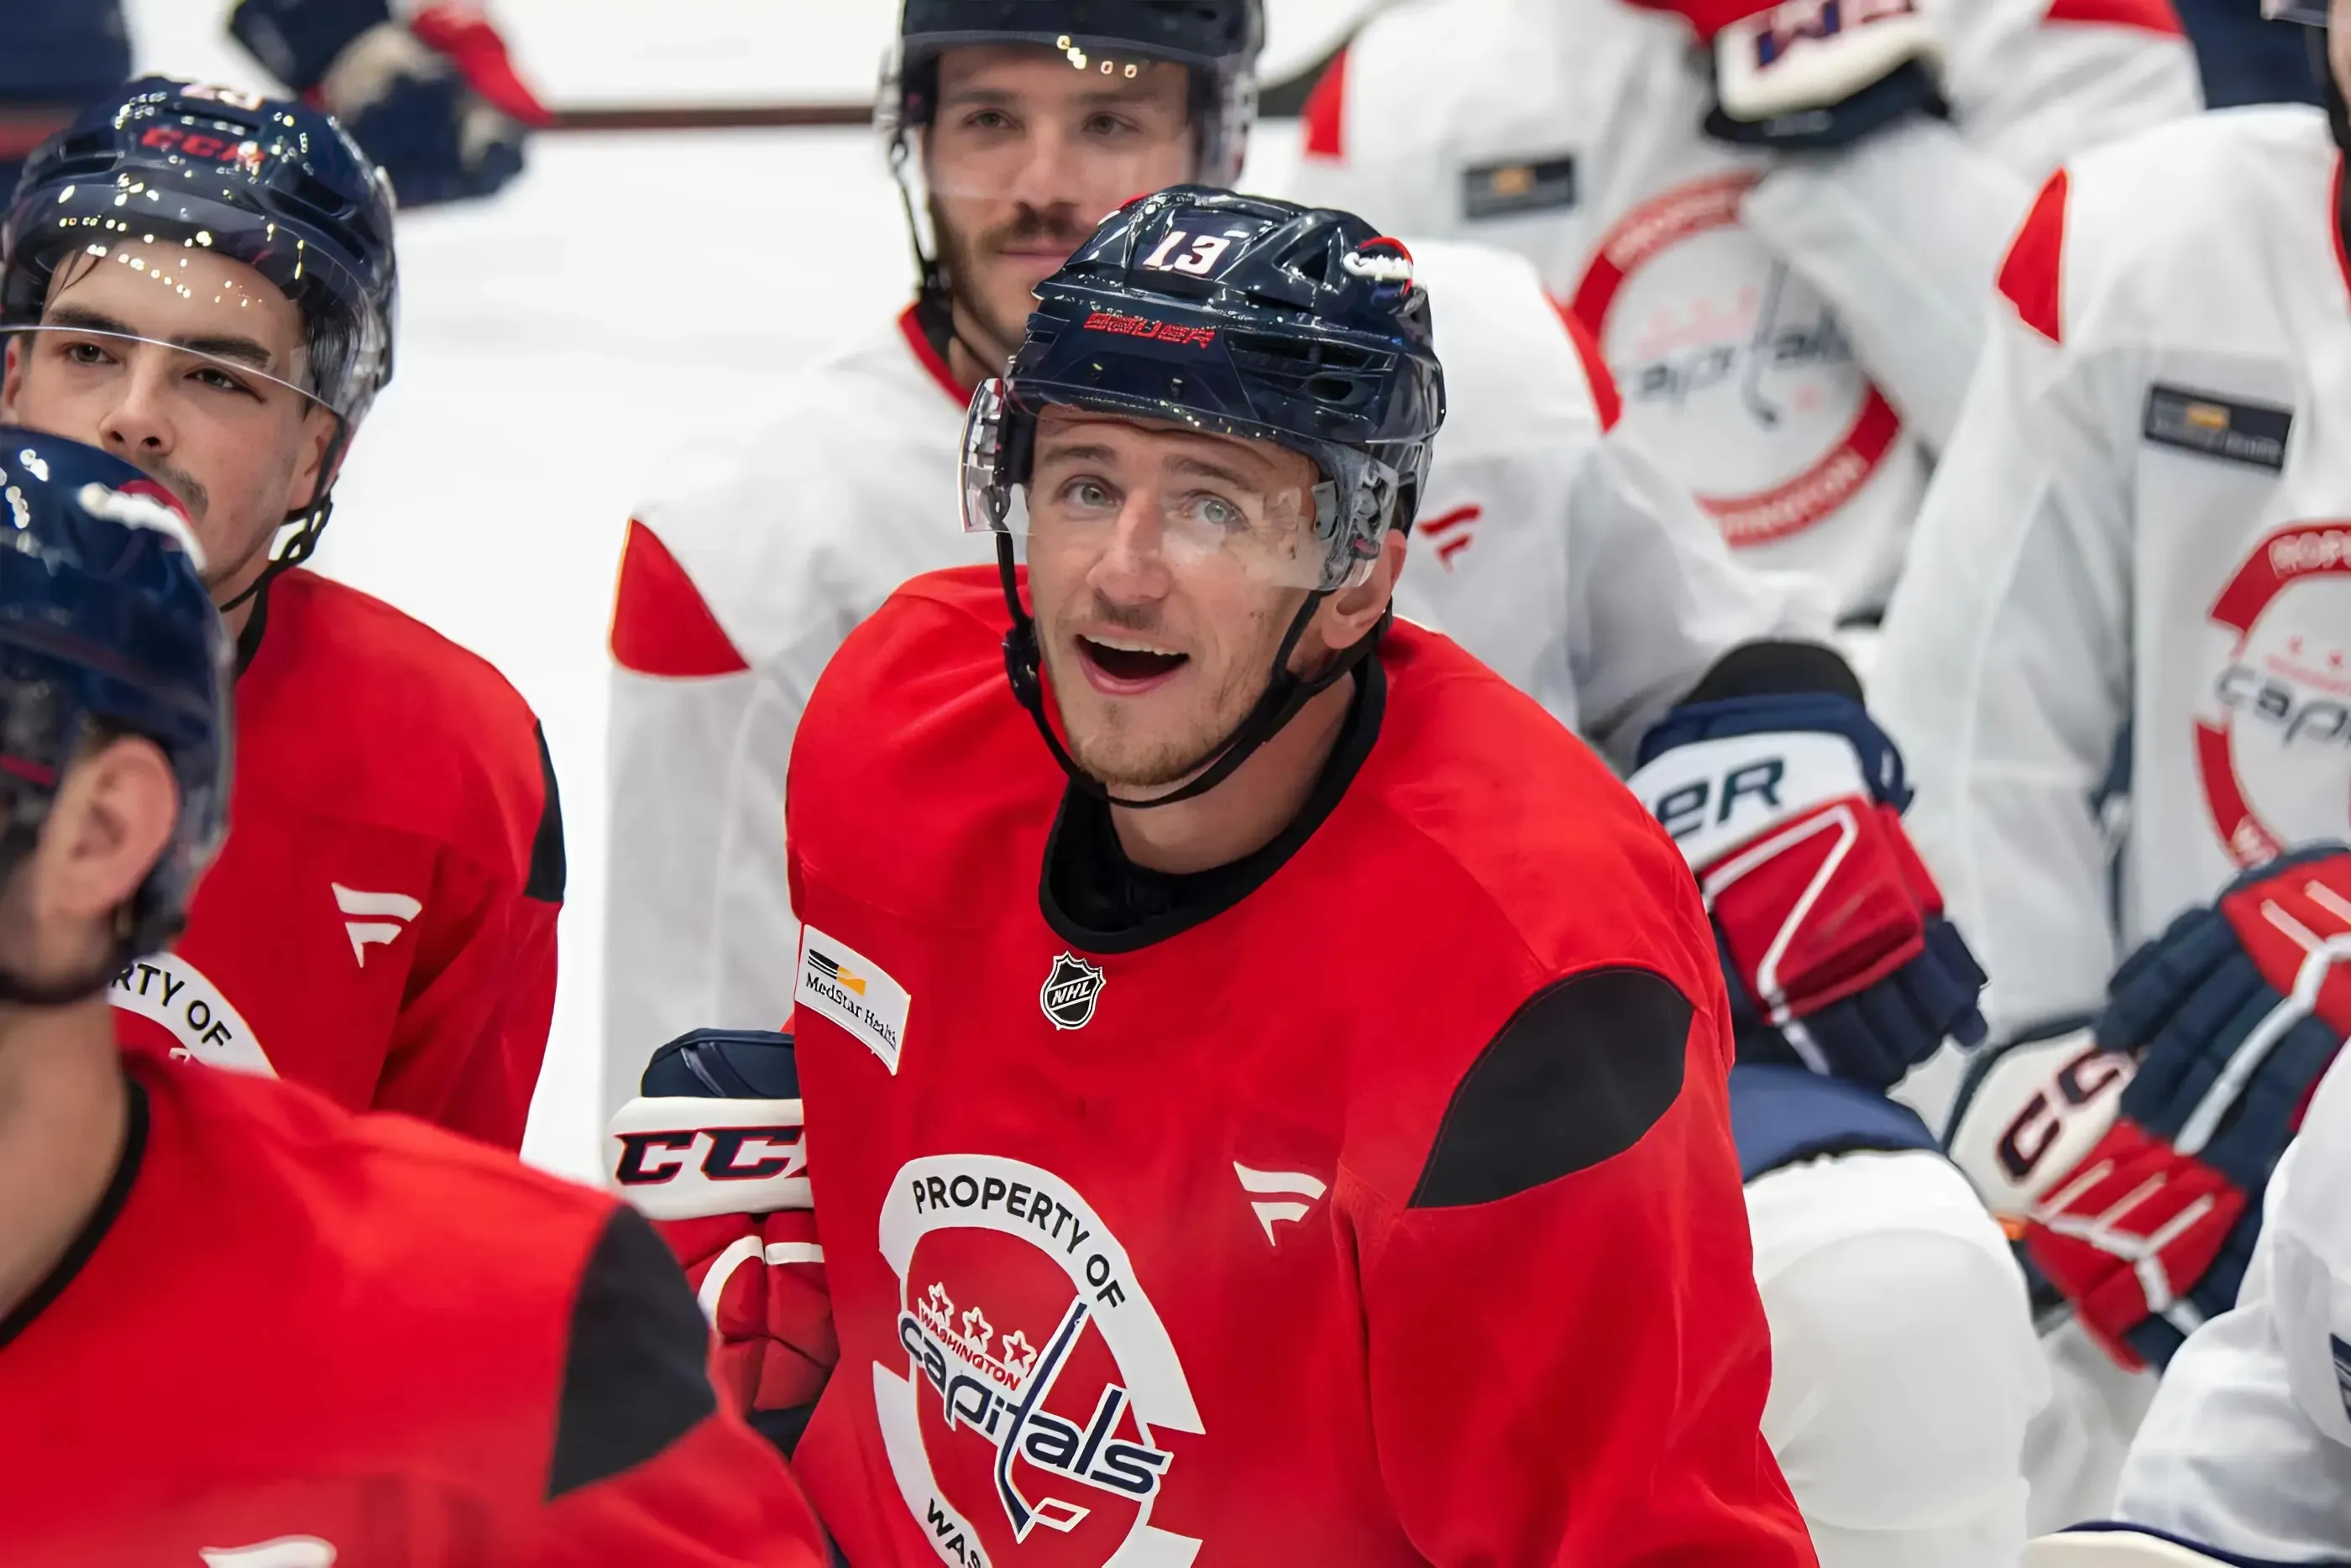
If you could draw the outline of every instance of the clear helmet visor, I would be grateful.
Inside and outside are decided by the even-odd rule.
[[[1044,409],[1018,403],[998,379],[977,389],[967,421],[962,467],[962,513],[966,532],[1011,535],[1023,541],[1030,559],[1051,550],[1129,551],[1188,576],[1204,572],[1227,573],[1273,585],[1313,590],[1337,587],[1353,573],[1342,572],[1336,582],[1321,520],[1338,506],[1336,486],[1319,480],[1296,484],[1270,482],[1231,441],[1140,442],[1106,433],[1104,425],[1165,416],[1150,409],[1092,408],[1073,423],[1039,419]],[[1008,452],[1008,440],[1027,450]]]
[[[300,309],[258,272],[195,245],[162,242],[90,246],[57,265],[36,318],[5,324],[12,421],[87,443],[122,450],[110,431],[128,441],[127,455],[169,488],[200,527],[222,503],[284,504],[289,517],[304,514],[320,499],[349,432],[346,420],[312,389],[311,344]]]

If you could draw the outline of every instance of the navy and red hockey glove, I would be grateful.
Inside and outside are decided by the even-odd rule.
[[[2083,1324],[2126,1366],[2163,1366],[2196,1325],[2233,1304],[2261,1224],[2261,1197],[2319,1081],[2351,1030],[2351,848],[2325,843],[2303,848],[2237,877],[2212,907],[2188,911],[2118,968],[2095,1033],[2101,1046],[2139,1053],[2137,1073],[2121,1096],[2119,1120],[2036,1210],[2026,1241],[2035,1265],[2074,1303]]]
[[[333,115],[390,177],[401,205],[409,208],[486,196],[502,188],[523,171],[526,131],[549,123],[550,115],[517,75],[502,37],[479,10],[462,3],[429,4],[395,17],[392,0],[240,0],[228,28],[266,67],[308,99]]]
[[[1940,895],[1899,822],[1909,797],[1897,752],[1855,701],[1824,692],[1740,697],[1684,704],[1646,735],[1631,787],[1677,839],[1698,877],[1715,927],[1742,1060],[1783,1060],[1884,1090],[1936,1051],[1947,1037],[1972,1045],[1985,1033],[1977,1001],[1986,977],[1943,912]]]
[[[713,1377],[752,1425],[789,1456],[839,1355],[810,1193],[793,1036],[774,1032],[704,1030],[684,1035],[658,1051],[643,1075],[640,1096],[614,1115],[607,1140],[615,1190],[646,1214],[679,1259],[718,1335]]]
[[[1941,48],[1936,33],[1914,0],[1784,0],[1755,8],[1712,34],[1717,103],[1704,125],[1707,135],[1737,144],[1804,151],[1844,146],[1917,114],[1948,119],[1949,108],[1940,89]]]

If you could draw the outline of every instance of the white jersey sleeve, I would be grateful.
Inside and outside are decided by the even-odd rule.
[[[1832,622],[1825,598],[1808,582],[1773,578],[1741,566],[1685,490],[1617,425],[1618,392],[1583,327],[1549,299],[1530,263],[1492,247],[1410,240],[1417,278],[1431,292],[1437,348],[1445,369],[1448,410],[1416,523],[1412,555],[1396,595],[1399,614],[1447,633],[1625,768],[1643,732],[1729,649],[1761,638],[1825,640]]]
[[[2027,1485],[2022,1467],[2027,1427],[2048,1396],[2047,1370],[2032,1331],[2024,1282],[2002,1235],[1956,1168],[1933,1153],[1845,1153],[1770,1172],[1747,1187],[1757,1280],[1771,1330],[1773,1373],[1762,1428],[1811,1530],[1822,1568],[2003,1568],[2015,1563],[2027,1535]]]
[[[776,421],[755,441],[720,459],[692,458],[683,466],[676,497],[643,505],[631,527],[615,609],[609,741],[604,1010],[605,1103],[608,1112],[632,1097],[645,1061],[661,1044],[695,1027],[782,1028],[791,1010],[798,939],[785,874],[784,790],[793,736],[812,685],[846,635],[910,575],[987,557],[986,544],[959,535],[955,484],[960,402],[904,318],[883,337],[807,368],[782,389]]]
[[[2202,102],[2194,57],[2167,1],[1926,0],[1921,8],[1939,39],[1950,122],[1919,119],[1834,153],[1789,158],[1749,193],[1741,213],[1748,225],[1828,298],[1881,386],[1932,449],[1949,441],[1985,329],[1982,305],[2005,247],[2043,180],[2068,158],[2141,129],[2199,111]]]
[[[2272,1176],[2265,1200],[2265,1224],[2236,1307],[2201,1327],[2173,1357],[2125,1466],[2117,1517],[2246,1558],[2282,1563],[2351,1561],[2351,1222],[2340,1198],[2351,1186],[2351,1069],[2339,1060],[2314,1097],[2300,1136]]]
[[[2070,280],[2085,281],[2098,261],[2096,232],[2065,233],[2063,183],[2037,205],[2005,267],[1987,350],[1912,538],[1909,570],[1891,603],[1872,691],[1874,711],[1902,750],[1917,795],[1905,824],[1943,891],[1947,909],[1992,977],[1983,1002],[1996,1039],[2044,1021],[2095,1012],[2116,959],[2106,896],[2109,846],[2095,805],[2127,719],[2130,696],[2131,540],[2129,460],[2138,416],[2130,369],[2080,347],[2083,323],[2058,319],[2060,251]]]

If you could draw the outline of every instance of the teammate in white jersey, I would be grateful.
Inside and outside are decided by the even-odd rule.
[[[1410,0],[1375,15],[1315,89],[1297,195],[1356,211],[1396,232],[1479,240],[1527,254],[1598,341],[1625,396],[1625,421],[1691,489],[1749,561],[1823,576],[1847,618],[1870,619],[1894,583],[1931,454],[1948,436],[1981,337],[1982,302],[2001,251],[2042,178],[2075,151],[2199,108],[2196,67],[2166,0]]]
[[[1920,516],[1907,575],[1891,607],[1873,696],[1912,763],[1917,841],[1992,976],[1986,1006],[1995,1041],[2029,1042],[1987,1059],[1961,1108],[1953,1147],[2074,1311],[2049,1448],[2074,1468],[2035,1500],[2039,1524],[2103,1513],[2124,1443],[2149,1391],[2120,1373],[2160,1366],[2195,1324],[2233,1302],[2260,1223],[2259,1196],[2314,1081],[2351,1026],[2320,955],[2351,923],[2305,886],[2345,889],[2351,783],[2351,281],[2345,265],[2341,89],[2333,112],[2287,106],[2214,112],[2080,157],[2042,191],[1999,273],[1999,299],[1982,365]]]
[[[1899,837],[1899,767],[1862,713],[1852,676],[1825,647],[1823,607],[1744,572],[1691,500],[1629,443],[1612,440],[1614,382],[1522,259],[1477,246],[1399,244],[1343,258],[1428,289],[1446,361],[1450,413],[1418,508],[1400,612],[1450,633],[1627,768],[1708,875],[1746,1007],[1735,1091],[1762,1292],[1780,1346],[1767,1432],[1834,1568],[1906,1552],[1922,1568],[1974,1568],[2012,1558],[2023,1536],[2018,1449],[2041,1383],[2019,1276],[1998,1231],[1924,1127],[1877,1092],[1970,1013],[1974,971]],[[608,1038],[613,1098],[625,1098],[652,1044],[695,1026],[773,1027],[791,1010],[795,932],[781,870],[785,768],[802,703],[832,650],[905,576],[970,557],[949,526],[967,389],[1024,325],[1028,294],[1058,244],[1143,182],[1238,166],[1255,6],[1093,6],[1098,29],[1127,12],[1135,33],[1019,48],[1053,2],[956,3],[946,34],[921,30],[930,6],[909,6],[904,60],[881,107],[923,178],[927,288],[887,335],[793,379],[771,430],[729,473],[702,474],[703,493],[644,508],[632,530],[615,617]],[[1232,59],[1148,32],[1155,19],[1223,11],[1241,22]],[[1166,271],[1214,273],[1212,234],[1165,256]],[[1832,933],[1807,920],[1813,909],[1867,911]],[[1835,896],[1803,898],[1816,875]]]

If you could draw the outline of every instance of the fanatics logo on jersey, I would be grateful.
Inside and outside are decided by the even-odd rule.
[[[866,1044],[894,1076],[898,1067],[910,1004],[909,993],[878,965],[844,943],[810,927],[804,927],[797,1002],[815,1009]]]
[[[1486,164],[1465,169],[1463,175],[1463,206],[1465,218],[1472,221],[1573,208],[1578,199],[1576,161],[1573,153],[1554,157]]]
[[[1097,1000],[1107,981],[1103,970],[1066,951],[1057,956],[1040,992],[1041,1011],[1057,1030],[1077,1030],[1086,1025],[1094,1014]]]
[[[362,969],[366,966],[368,947],[372,944],[389,945],[397,940],[422,910],[422,902],[412,896],[392,892],[371,892],[329,883],[340,910],[347,917],[346,929],[356,960]]]
[[[1318,1178],[1301,1172],[1259,1170],[1235,1161],[1233,1168],[1244,1190],[1254,1196],[1249,1205],[1270,1243],[1280,1245],[1273,1228],[1278,1221],[1300,1222],[1305,1219],[1313,1205],[1327,1193],[1327,1185]]]
[[[2147,441],[2223,461],[2282,472],[2293,419],[2292,409],[2225,399],[2214,394],[2158,383],[2148,389],[2142,432]]]

